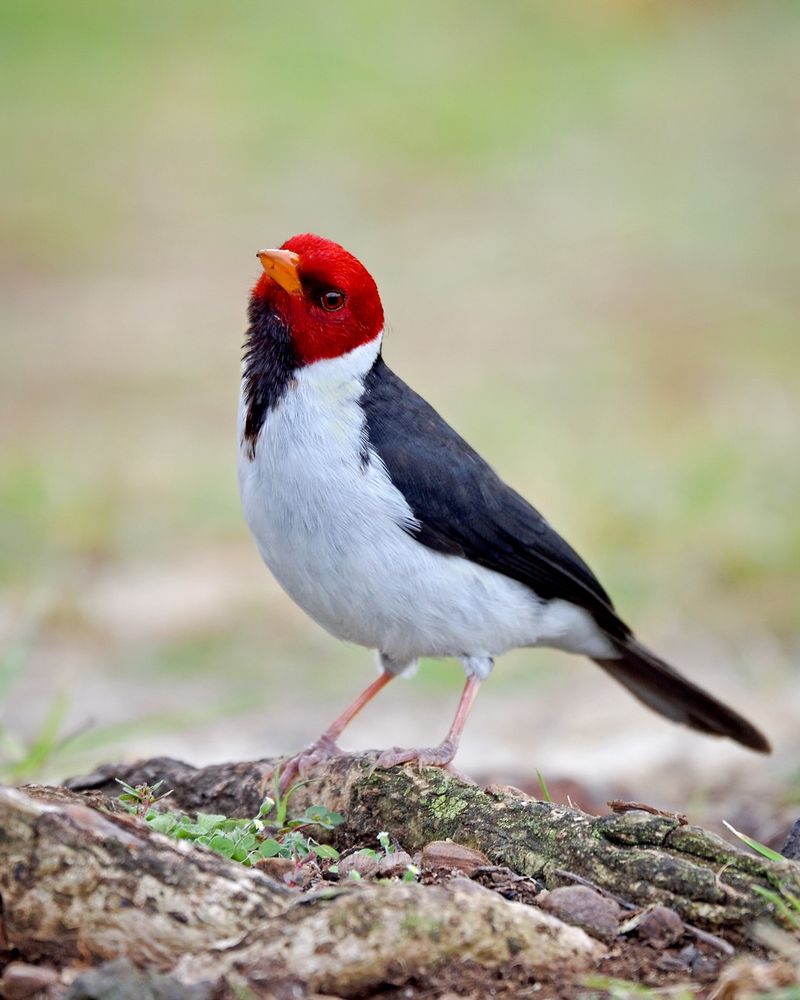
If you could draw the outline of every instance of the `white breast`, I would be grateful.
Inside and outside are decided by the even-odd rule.
[[[441,555],[416,541],[402,528],[415,520],[403,496],[392,484],[379,456],[367,446],[363,414],[359,404],[363,379],[380,349],[380,337],[340,358],[319,361],[300,370],[295,383],[267,416],[251,459],[242,443],[244,414],[241,402],[239,420],[239,484],[245,516],[262,556],[282,587],[311,617],[336,636],[382,651],[398,663],[408,663],[420,656],[490,656],[518,646],[560,642],[567,621],[558,608],[580,610],[562,602],[541,603],[526,586],[458,557]]]

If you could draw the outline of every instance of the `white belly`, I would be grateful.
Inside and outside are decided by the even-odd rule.
[[[392,484],[378,455],[365,447],[363,415],[358,404],[362,383],[353,377],[354,361],[362,371],[366,359],[352,357],[377,348],[372,342],[339,359],[318,362],[299,371],[297,381],[265,419],[252,460],[240,442],[239,483],[245,516],[262,556],[282,587],[313,619],[336,636],[382,652],[401,664],[423,656],[491,656],[521,645],[558,644],[575,613],[587,618],[577,607],[560,602],[540,602],[526,586],[458,557],[439,554],[416,541],[402,526],[415,520],[404,498]],[[243,416],[240,402],[240,441]]]

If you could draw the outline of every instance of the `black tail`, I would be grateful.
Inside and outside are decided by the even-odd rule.
[[[666,717],[700,731],[718,736],[724,736],[758,752],[769,753],[772,747],[762,733],[741,716],[701,689],[637,642],[633,637],[622,640],[613,640],[620,653],[619,658],[594,660],[598,664],[642,702]]]

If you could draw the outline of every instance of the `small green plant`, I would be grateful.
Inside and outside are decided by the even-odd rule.
[[[122,787],[123,792],[117,797],[121,804],[130,812],[141,818],[146,818],[154,803],[169,796],[171,792],[160,792],[164,781],[159,781],[152,785],[144,784],[134,787],[118,778],[114,780]]]
[[[553,801],[551,794],[541,771],[537,769],[536,773],[538,780],[542,797],[542,801],[552,803]]]
[[[754,885],[753,889],[774,906],[776,911],[796,934],[800,934],[800,898],[787,890],[776,891],[762,886]],[[757,853],[773,862],[781,862],[785,860],[784,856],[773,849],[738,831],[728,821],[723,821],[724,825],[740,840]]]
[[[0,779],[13,783],[31,779],[41,774],[52,761],[79,733],[64,733],[64,724],[68,706],[67,698],[62,694],[55,694],[50,701],[34,734],[26,741],[0,721]],[[22,674],[35,647],[40,633],[46,609],[43,604],[34,610],[27,625],[0,658],[0,710],[5,708],[9,692]]]
[[[756,885],[752,888],[774,906],[776,910],[795,933],[800,934],[800,899],[786,889],[779,892]]]
[[[29,742],[23,742],[8,730],[0,729],[0,771],[4,779],[14,783],[30,779],[42,773],[60,751],[70,743],[73,737],[63,733],[63,725],[68,705],[64,695],[56,695],[50,703],[35,733]]]
[[[723,820],[723,824],[740,840],[757,853],[772,861],[781,862],[785,860],[783,855],[771,848],[753,839],[737,830],[729,823]]]
[[[168,836],[206,846],[229,859],[251,867],[263,859],[279,857],[293,860],[298,866],[315,859],[338,859],[339,855],[335,848],[317,841],[306,832],[310,826],[331,830],[344,821],[342,816],[321,806],[309,806],[301,816],[290,818],[288,814],[289,799],[296,786],[283,795],[265,798],[256,816],[250,819],[227,817],[221,814],[199,813],[193,818],[185,813],[164,811],[157,807],[170,793],[161,794],[162,782],[134,787],[117,779],[123,790],[119,800],[127,811],[142,819],[154,830]]]

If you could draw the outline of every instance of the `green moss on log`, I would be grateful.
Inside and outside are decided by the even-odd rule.
[[[585,879],[637,905],[660,902],[676,909],[687,920],[711,929],[743,933],[756,916],[774,915],[771,903],[755,891],[756,885],[800,896],[800,865],[794,862],[773,863],[740,850],[713,833],[682,824],[678,819],[637,811],[593,818],[575,808],[534,800],[513,789],[494,787],[484,790],[437,768],[400,767],[374,771],[374,754],[336,758],[326,763],[296,793],[296,807],[316,802],[345,815],[345,823],[333,834],[338,846],[374,845],[376,835],[384,829],[412,853],[433,840],[451,839],[484,852],[495,863],[541,879],[550,888],[570,881],[565,872]],[[133,784],[164,780],[177,807],[240,815],[254,815],[266,787],[273,762],[265,761],[196,769],[177,761],[160,758],[128,766],[110,766],[82,781],[73,782],[71,787],[116,794],[115,776]]]

